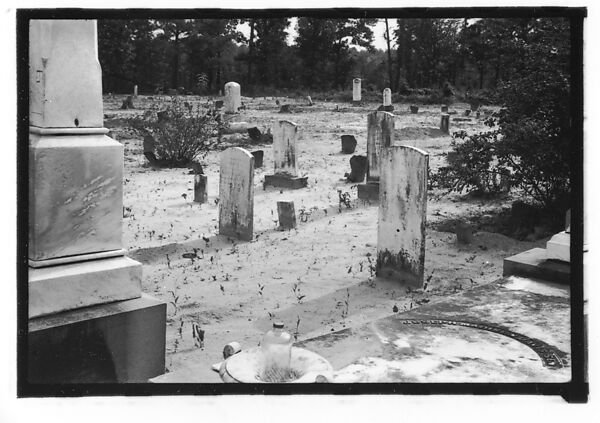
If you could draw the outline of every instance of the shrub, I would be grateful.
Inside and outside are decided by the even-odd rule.
[[[199,156],[203,157],[212,149],[220,143],[219,132],[223,127],[219,114],[210,109],[202,109],[199,105],[195,107],[174,97],[165,105],[156,105],[141,116],[130,119],[130,126],[145,135],[151,135],[155,141],[155,153],[159,161],[167,167],[186,167],[195,161]]]
[[[457,160],[440,169],[433,180],[442,181],[446,178],[447,184],[457,191],[470,187],[492,193],[497,190],[498,175],[502,175],[507,183],[522,190],[527,197],[545,208],[548,213],[562,216],[567,208],[570,195],[570,168],[571,140],[569,67],[570,37],[568,20],[540,19],[530,31],[526,40],[518,40],[520,52],[515,58],[516,71],[509,80],[498,88],[498,98],[502,107],[495,119],[487,122],[490,127],[497,125],[496,129],[470,136],[458,134],[453,143],[453,153]]]

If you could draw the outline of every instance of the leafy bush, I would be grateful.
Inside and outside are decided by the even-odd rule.
[[[522,190],[528,198],[545,207],[548,212],[562,215],[568,207],[570,192],[570,164],[571,144],[569,65],[570,39],[568,20],[547,18],[534,21],[525,39],[514,40],[521,52],[515,59],[516,73],[498,89],[498,98],[502,107],[495,119],[487,122],[490,127],[498,126],[489,131],[470,136],[460,133],[454,138],[452,154],[456,160],[450,160],[447,167],[440,168],[433,179],[458,191],[470,188],[493,194],[507,184]]]
[[[218,113],[211,109],[203,109],[199,105],[195,107],[174,97],[165,106],[157,105],[140,116],[130,119],[130,126],[137,130],[143,135],[151,135],[155,141],[155,153],[159,161],[166,166],[173,167],[186,167],[195,161],[199,156],[203,157],[220,143],[219,130],[224,127]]]

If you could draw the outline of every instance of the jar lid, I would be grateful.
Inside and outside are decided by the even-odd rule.
[[[280,329],[284,327],[284,323],[280,321],[277,321],[273,322],[273,328],[275,328]]]

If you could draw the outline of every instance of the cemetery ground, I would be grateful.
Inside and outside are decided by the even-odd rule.
[[[350,172],[349,155],[341,153],[341,134],[353,134],[358,142],[355,154],[366,154],[367,113],[379,107],[375,102],[354,106],[347,103],[318,102],[309,107],[305,100],[278,98],[280,104],[293,104],[292,113],[281,113],[274,97],[241,98],[246,108],[230,119],[246,122],[264,132],[282,118],[299,125],[297,160],[300,175],[308,175],[308,187],[300,189],[263,188],[264,175],[274,172],[271,144],[253,144],[246,134],[225,135],[223,147],[240,146],[251,151],[264,150],[264,166],[255,169],[254,238],[249,243],[218,235],[218,211],[219,151],[213,151],[200,161],[208,178],[208,203],[194,203],[194,177],[188,168],[152,169],[142,153],[142,137],[127,126],[127,118],[142,112],[161,99],[139,96],[133,110],[119,110],[124,96],[105,96],[105,124],[111,131],[111,136],[123,144],[125,152],[123,238],[129,256],[143,264],[143,291],[168,303],[166,369],[171,372],[202,364],[208,369],[221,359],[223,346],[235,340],[244,348],[255,347],[274,319],[282,320],[298,341],[362,324],[396,313],[431,305],[467,290],[490,284],[502,276],[503,258],[544,244],[553,233],[537,226],[524,241],[499,233],[494,216],[508,211],[518,196],[514,193],[495,198],[481,198],[434,189],[428,192],[425,268],[426,282],[422,290],[375,278],[378,206],[358,200],[356,183],[345,182],[344,173]],[[452,137],[439,131],[440,105],[420,105],[418,114],[411,114],[408,104],[395,104],[395,143],[412,145],[430,153],[429,166],[432,171],[444,165]],[[461,129],[471,133],[485,130],[484,117],[463,117],[468,104],[450,105],[450,132]],[[278,230],[277,201],[294,201],[298,228],[288,231]],[[471,223],[475,230],[473,242],[467,245],[457,243],[453,225],[461,219]],[[181,101],[204,104],[213,100],[194,96],[181,96]]]

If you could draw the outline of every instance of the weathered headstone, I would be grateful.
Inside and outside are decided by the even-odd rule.
[[[466,109],[464,112],[465,117],[466,116],[470,116],[471,112],[471,110],[470,109]]]
[[[367,183],[358,185],[358,198],[367,201],[378,201],[379,197],[379,155],[382,148],[391,146],[393,142],[394,132],[394,115],[388,112],[375,111],[368,114],[367,149]]]
[[[277,203],[279,226],[279,228],[283,230],[288,230],[296,228],[296,218],[294,205],[294,201],[278,201]]]
[[[123,110],[127,109],[131,109],[135,108],[133,102],[133,96],[129,95],[123,100],[121,108]]]
[[[133,94],[134,98],[138,98],[138,85],[134,85],[134,87]]]
[[[353,103],[360,103],[361,101],[361,79],[359,78],[354,78],[353,81]]]
[[[413,114],[417,114],[419,109],[419,107],[417,106],[411,105],[410,107],[409,105],[411,113]]]
[[[255,162],[255,168],[259,168],[263,167],[264,151],[262,150],[257,150],[250,153],[254,156]]]
[[[122,199],[123,145],[106,136],[108,130],[103,127],[102,77],[97,55],[97,22],[93,20],[30,20],[29,25],[29,213],[28,332],[27,381],[31,383],[53,383],[143,382],[164,372],[166,305],[141,293],[142,265],[125,256],[122,241],[123,206]]]
[[[377,276],[396,280],[414,286],[422,287],[424,272],[428,161],[428,153],[410,146],[391,146],[381,150],[380,200],[378,224],[377,257]]]
[[[394,109],[392,103],[392,93],[390,88],[385,88],[383,91],[383,106],[382,110],[385,111],[392,112]]]
[[[194,174],[194,202],[201,203],[206,203],[208,198],[207,194],[207,176],[203,174]]]
[[[444,133],[448,134],[449,132],[450,117],[449,114],[443,114],[441,115],[440,124],[440,130]]]
[[[249,127],[251,128],[247,128],[247,132],[252,141],[257,143],[262,141],[262,134],[260,130],[256,127]]]
[[[273,132],[273,143],[274,175],[265,175],[264,187],[270,186],[296,189],[307,186],[307,177],[298,177],[296,158],[296,141],[298,133],[298,128],[295,123],[283,120],[276,123]]]
[[[350,154],[354,153],[357,143],[356,138],[352,135],[342,135],[341,138],[341,143],[342,153],[346,154]]]
[[[284,104],[280,106],[279,114],[280,113],[293,113],[292,108],[292,106],[288,104]]]
[[[224,85],[225,97],[224,103],[225,113],[232,114],[237,113],[239,108],[242,105],[241,100],[241,89],[239,84],[235,82],[229,82]]]
[[[239,147],[233,147],[221,152],[220,176],[219,181],[219,234],[236,238],[247,241],[252,240],[253,234],[254,179],[254,157],[246,150]]]
[[[441,105],[441,112],[444,113],[448,113],[448,107],[447,105],[443,105],[442,107]]]
[[[345,176],[349,182],[363,182],[365,178],[366,174],[367,166],[367,157],[362,155],[355,155],[350,158],[351,173],[345,173]]]

